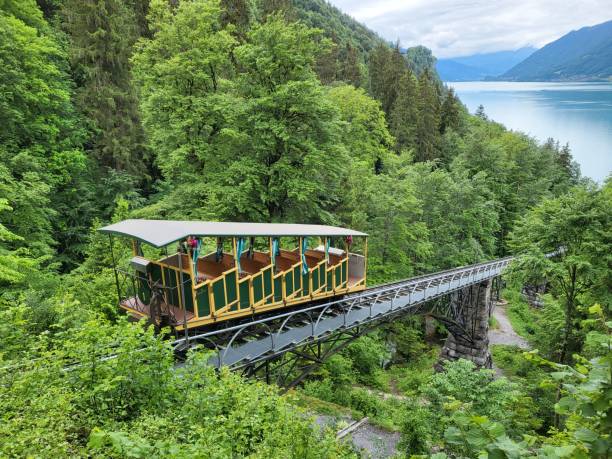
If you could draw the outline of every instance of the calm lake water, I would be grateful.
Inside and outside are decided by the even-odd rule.
[[[551,136],[562,144],[569,143],[574,159],[580,164],[583,175],[590,177],[601,183],[612,170],[612,84],[602,83],[533,83],[511,82],[451,82],[447,85],[454,87],[463,102],[472,113],[482,104],[488,117],[503,124],[511,129],[525,132],[543,142]]]

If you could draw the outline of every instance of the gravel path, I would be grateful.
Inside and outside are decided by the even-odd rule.
[[[364,458],[381,459],[392,457],[397,453],[397,447],[401,436],[399,432],[391,432],[373,425],[366,421],[355,430],[348,434],[342,441],[352,442],[356,450],[360,451]],[[316,415],[315,420],[316,424],[321,428],[329,427],[333,430],[339,431],[338,423],[342,421],[346,427],[355,420],[345,416],[338,417],[327,415]]]
[[[362,451],[365,457],[376,458],[388,458],[397,454],[397,446],[400,440],[400,432],[391,432],[372,425],[366,422],[351,434],[353,443],[358,450]]]
[[[490,345],[500,344],[509,345],[513,345],[523,349],[529,349],[529,343],[514,331],[506,312],[506,305],[498,303],[493,310],[493,316],[496,320],[499,326],[498,329],[490,329],[488,335]]]

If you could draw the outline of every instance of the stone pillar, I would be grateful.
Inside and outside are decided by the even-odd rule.
[[[545,280],[540,283],[532,285],[528,284],[524,285],[521,292],[523,298],[530,306],[539,308],[543,306],[543,303],[541,299],[541,295],[546,292],[547,284]]]
[[[481,368],[492,368],[492,360],[488,345],[489,316],[490,312],[492,279],[473,285],[451,295],[451,301],[458,316],[453,318],[447,325],[449,332],[436,367],[438,371],[443,369],[441,363],[446,360],[457,360],[461,358],[470,360]]]

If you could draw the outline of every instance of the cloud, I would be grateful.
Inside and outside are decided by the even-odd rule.
[[[603,22],[610,18],[604,14],[612,15],[612,0],[402,0],[329,0],[332,4],[364,24],[389,41],[400,40],[402,46],[424,45],[430,48],[437,57],[454,57],[480,53],[517,49],[528,45],[540,47],[573,30]]]

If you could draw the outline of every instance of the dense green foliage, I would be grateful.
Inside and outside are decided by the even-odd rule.
[[[612,343],[610,339],[611,323],[605,321],[606,315],[599,305],[589,309],[594,316],[590,323],[600,325],[602,331],[597,333],[598,348],[595,357],[590,360],[578,356],[580,363],[574,368],[544,360],[535,353],[529,353],[522,356],[511,356],[505,350],[498,361],[503,363],[505,370],[521,376],[513,377],[531,391],[535,380],[542,393],[536,398],[534,393],[531,399],[539,404],[538,414],[546,414],[541,410],[554,411],[554,425],[545,436],[523,431],[521,439],[501,421],[497,421],[486,415],[475,415],[459,410],[452,415],[453,424],[444,431],[445,449],[451,456],[518,457],[531,457],[602,458],[609,457],[612,446],[610,436],[612,400],[610,396],[612,356]],[[556,394],[554,407],[550,408],[552,394]],[[547,372],[542,372],[541,368],[547,368]]]
[[[345,406],[384,427],[403,431],[403,452],[428,454],[434,447],[450,454],[472,456],[489,446],[470,433],[475,427],[520,449],[556,447],[600,453],[607,443],[605,358],[600,354],[610,305],[610,182],[599,188],[582,180],[568,150],[548,141],[545,145],[487,120],[484,112],[471,117],[451,90],[439,83],[430,50],[391,45],[323,1],[167,0],[0,1],[0,283],[0,455],[12,457],[196,457],[204,451],[207,457],[351,457],[354,453],[330,433],[319,432],[291,398],[277,395],[275,389],[227,373],[215,374],[201,353],[192,354],[184,367],[175,369],[167,340],[118,313],[107,240],[95,232],[103,223],[134,217],[343,224],[370,233],[368,279],[371,284],[496,257],[509,249],[523,252],[516,281],[550,280],[550,291],[540,312],[523,305],[517,316],[530,323],[533,342],[559,371],[535,370],[535,356],[513,375],[529,382],[493,378],[490,372],[477,372],[466,362],[451,363],[444,374],[432,374],[437,350],[425,338],[422,318],[401,319],[355,342],[327,362],[299,389],[306,395]],[[117,240],[112,248],[123,266],[129,252],[126,242]],[[565,256],[550,261],[542,256],[561,245]],[[586,308],[597,303],[598,320],[586,320]],[[540,386],[558,372],[563,385]],[[539,436],[525,447],[523,435]]]
[[[578,188],[561,197],[544,201],[527,214],[518,222],[510,240],[511,247],[524,254],[515,265],[515,277],[524,283],[548,282],[553,296],[547,302],[543,313],[553,319],[562,316],[565,320],[560,323],[548,322],[547,332],[555,335],[550,339],[549,356],[563,363],[570,362],[573,354],[582,350],[585,336],[580,331],[586,313],[585,308],[597,302],[607,305],[612,303],[611,289],[612,279],[609,268],[612,260],[609,248],[612,241],[612,219],[610,212],[612,205],[612,182],[608,181],[603,189],[592,189]],[[556,246],[562,251],[562,259],[546,258],[546,254],[553,252]]]

